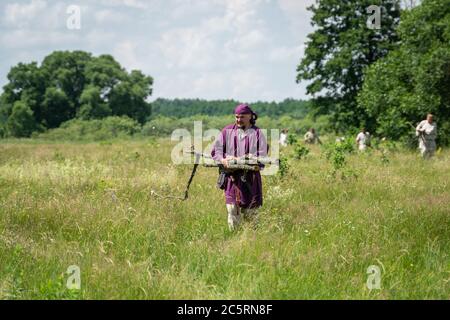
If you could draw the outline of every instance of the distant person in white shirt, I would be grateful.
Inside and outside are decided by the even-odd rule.
[[[281,131],[280,138],[280,142],[281,146],[286,147],[287,145],[287,141],[288,129],[284,129]]]
[[[364,128],[363,127],[358,135],[357,134],[356,141],[357,145],[359,150],[362,151],[366,150],[367,147],[370,146],[370,133]]]
[[[312,128],[305,134],[304,138],[304,142],[308,144],[318,144],[316,143],[322,144],[322,143],[319,137],[314,128]]]
[[[432,114],[428,114],[427,119],[420,122],[416,129],[416,136],[419,137],[419,147],[422,157],[425,159],[431,158],[434,154],[436,150],[436,144],[435,140],[437,136],[437,127],[436,123],[433,118],[434,118]]]

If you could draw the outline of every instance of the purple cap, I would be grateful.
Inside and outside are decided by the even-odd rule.
[[[239,104],[235,109],[235,114],[250,114],[252,115],[252,119],[250,120],[251,124],[255,124],[258,117],[256,113],[251,109],[249,105],[245,104]]]
[[[254,113],[250,107],[249,105],[243,104],[239,104],[235,109],[235,114],[254,114]]]

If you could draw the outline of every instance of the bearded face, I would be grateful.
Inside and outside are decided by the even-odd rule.
[[[250,126],[250,121],[252,117],[252,115],[250,114],[235,114],[236,124],[239,128],[245,128]]]

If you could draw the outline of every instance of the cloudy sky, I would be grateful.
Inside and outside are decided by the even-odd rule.
[[[242,101],[272,100],[279,101],[289,97],[296,98],[306,98],[304,84],[295,84],[296,68],[302,55],[307,34],[311,32],[310,14],[306,9],[315,0],[99,0],[95,1],[81,0],[60,1],[40,0],[9,1],[0,2],[0,86],[5,85],[10,67],[20,62],[42,61],[43,57],[55,50],[85,50],[97,55],[106,53],[111,54],[128,70],[139,69],[155,78],[152,100],[159,97],[172,98],[236,99]],[[66,11],[70,5],[79,6],[81,14],[81,28],[73,30],[67,29],[67,21],[70,16]]]

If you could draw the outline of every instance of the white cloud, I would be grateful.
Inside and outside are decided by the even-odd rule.
[[[210,100],[217,99],[236,99],[245,102],[252,102],[260,100],[274,100],[278,98],[276,90],[270,90],[270,84],[263,70],[259,70],[255,68],[248,68],[237,71],[233,70],[218,72],[211,71],[197,74],[185,73],[173,73],[169,76],[157,77],[155,84],[155,93],[157,92],[159,96],[171,98],[195,98],[199,97]]]
[[[109,9],[106,9],[98,11],[95,14],[95,19],[98,24],[104,24],[102,25],[117,23],[124,23],[127,19],[128,21],[127,16],[122,13],[118,12]]]
[[[227,75],[223,73],[208,72],[210,73],[204,73],[194,80],[192,84],[193,86],[192,92],[193,96],[205,95],[205,93],[207,94],[206,98],[211,99],[216,99],[220,98],[216,93],[222,91],[225,87],[229,86],[229,81],[227,81]]]
[[[175,20],[180,19],[185,19],[186,17],[203,16],[207,16],[216,11],[220,11],[224,7],[224,3],[220,0],[174,0],[172,9],[170,7],[170,18]]]
[[[270,61],[277,62],[284,62],[288,60],[296,59],[296,60],[303,56],[304,50],[304,45],[299,45],[301,46],[288,47],[284,46],[278,47],[273,48],[269,53],[268,57]]]
[[[7,4],[5,8],[4,17],[4,21],[7,26],[11,27],[22,28],[30,26],[31,22],[37,17],[44,14],[47,5],[46,1],[42,0],[33,0],[28,4],[21,4],[17,3]]]
[[[278,4],[286,16],[289,20],[291,24],[291,31],[298,36],[298,38],[304,42],[308,33],[312,32],[313,28],[310,24],[312,13],[306,9],[314,4],[316,0],[278,0]]]
[[[168,67],[195,68],[208,69],[237,64],[248,63],[251,58],[251,50],[258,54],[258,49],[268,42],[264,21],[258,17],[257,12],[258,6],[263,2],[260,0],[214,0],[222,9],[222,15],[209,16],[198,22],[197,25],[185,28],[177,28],[166,31],[161,37],[158,46],[169,62]],[[200,1],[203,5],[207,2]],[[203,6],[201,10],[207,10]]]
[[[265,24],[264,20],[260,18],[257,12],[258,8],[263,2],[260,0],[230,0],[227,5],[226,13],[224,19],[235,31],[238,37],[242,36],[256,29],[258,30],[263,29]]]
[[[162,34],[160,42],[157,45],[166,59],[168,68],[176,66],[182,68],[204,68],[210,66],[212,66],[215,60],[214,54],[216,50],[213,41],[209,37],[208,33],[198,28],[181,28],[179,29],[173,29]]]
[[[260,99],[281,100],[288,96],[301,97],[303,88],[294,82],[296,65],[302,54],[302,40],[309,30],[309,16],[305,3],[313,0],[231,0],[106,0],[95,1],[81,0],[76,1],[82,8],[82,30],[67,30],[66,25],[67,14],[66,9],[70,1],[55,2],[43,0],[27,0],[21,2],[5,4],[0,14],[4,19],[0,26],[0,45],[4,59],[0,60],[0,70],[6,70],[22,56],[26,60],[38,60],[55,50],[86,50],[96,55],[105,53],[111,54],[128,70],[137,68],[154,77],[154,97],[195,97],[211,99],[232,98],[249,102]],[[0,74],[0,85],[5,83],[7,74]]]
[[[257,100],[257,97],[260,97],[263,92],[264,88],[267,87],[268,82],[266,77],[260,70],[254,69],[243,69],[234,73],[231,77],[232,92],[232,96],[239,97],[251,97],[251,100]]]
[[[249,32],[241,34],[227,42],[225,46],[231,51],[236,52],[242,52],[254,50],[261,46],[265,44],[266,40],[265,36],[261,30],[253,30]]]
[[[137,45],[130,41],[124,41],[115,46],[113,53],[116,60],[120,62],[122,66],[127,67],[125,68],[129,70],[136,69],[142,69],[143,66],[136,54],[135,50]]]
[[[34,47],[54,47],[69,46],[75,43],[78,43],[79,38],[75,33],[60,32],[56,31],[49,34],[50,33],[45,34],[38,31],[36,31],[17,29],[19,30],[13,30],[3,34],[0,38],[0,42],[2,47],[10,49],[31,49]]]
[[[278,0],[279,5],[284,12],[289,15],[293,18],[304,18],[308,15],[309,15],[307,8],[314,4],[316,0]]]
[[[139,9],[146,9],[154,2],[156,2],[154,0],[150,1],[136,0],[103,0],[100,2],[104,5],[119,6],[124,6]]]

